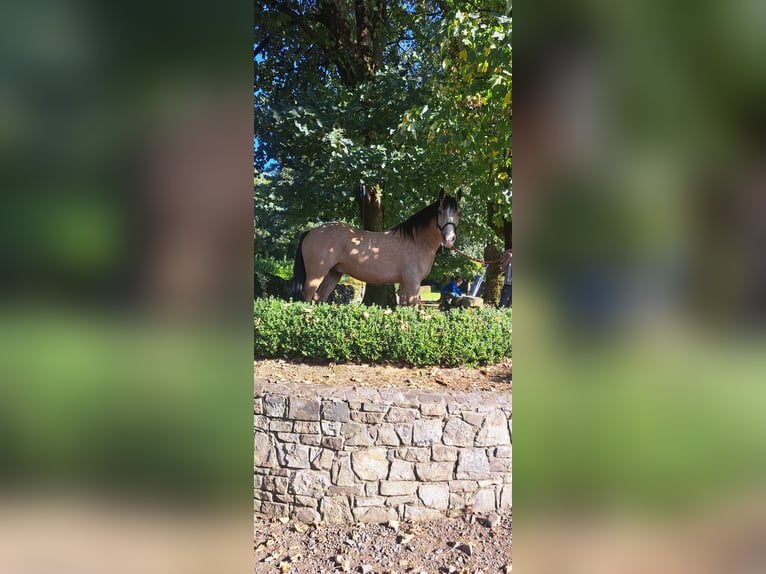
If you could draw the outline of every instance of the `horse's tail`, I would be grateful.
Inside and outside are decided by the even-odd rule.
[[[302,244],[305,237],[308,232],[304,232],[300,238],[294,262],[293,271],[293,276],[290,283],[290,296],[291,300],[296,301],[302,300],[302,295],[304,283],[306,279],[306,271],[302,248]]]

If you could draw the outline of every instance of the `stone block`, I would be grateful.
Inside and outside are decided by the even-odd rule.
[[[425,482],[446,481],[453,478],[454,464],[453,462],[427,462],[423,463],[417,463],[415,466],[415,473],[418,479]]]
[[[484,422],[476,436],[475,444],[482,447],[506,445],[510,445],[510,434],[508,428],[508,422],[504,413],[500,409],[495,409],[488,412]]]
[[[395,423],[394,426],[395,431],[400,440],[403,445],[411,445],[412,443],[413,427],[412,423]]]
[[[412,481],[380,481],[380,494],[383,496],[392,496],[413,495],[417,490],[418,482]]]
[[[395,458],[391,463],[388,480],[393,481],[410,481],[415,480],[414,467],[413,463],[404,461]]]
[[[353,509],[354,516],[357,522],[377,524],[386,523],[391,520],[396,520],[398,516],[395,510],[389,507],[358,507]]]
[[[442,484],[433,484],[421,485],[418,489],[418,496],[425,506],[437,509],[447,509],[449,505],[449,498],[450,494],[448,485],[446,483]]]
[[[377,496],[379,493],[379,481],[373,481],[365,483],[365,495],[368,497]]]
[[[295,510],[293,514],[293,519],[298,522],[306,524],[314,524],[318,523],[322,518],[315,508],[301,507]]]
[[[454,480],[449,483],[451,493],[452,492],[472,492],[478,489],[478,485],[477,481],[469,480]]]
[[[344,438],[340,436],[326,436],[321,439],[321,446],[322,446],[328,449],[336,450],[342,450],[344,445]]]
[[[416,504],[418,501],[417,495],[412,495],[390,496],[386,498],[386,505],[392,507],[399,507],[405,504]]]
[[[335,495],[352,496],[356,497],[361,496],[366,496],[364,485],[360,483],[350,486],[337,486],[333,485],[328,488],[327,493],[329,495]]]
[[[329,470],[332,468],[332,464],[335,457],[331,450],[322,448],[317,453],[311,461],[311,468],[318,470]]]
[[[280,442],[287,443],[300,443],[300,438],[298,434],[285,432],[276,433],[277,438]]]
[[[462,413],[462,418],[469,424],[476,427],[480,427],[483,423],[486,417],[486,413],[482,413],[471,411],[466,411]]]
[[[457,448],[451,446],[437,445],[436,444],[432,446],[432,460],[438,462],[457,461]]]
[[[473,512],[479,513],[490,512],[496,510],[496,497],[494,489],[483,489],[478,491],[469,497],[469,503],[472,508]]]
[[[295,421],[293,428],[293,432],[300,434],[320,434],[321,430],[320,422]]]
[[[445,517],[443,513],[437,510],[423,507],[410,505],[405,505],[404,512],[404,519],[411,521],[418,521],[437,520]]]
[[[423,416],[431,416],[442,417],[447,414],[446,406],[444,402],[423,402],[420,407],[420,411]]]
[[[399,458],[411,462],[426,462],[430,460],[431,452],[430,448],[401,447],[401,448],[396,449],[396,453]]]
[[[285,420],[271,420],[269,426],[269,430],[272,432],[291,432],[293,428],[293,422]]]
[[[344,456],[339,456],[335,461],[333,465],[331,479],[333,484],[339,486],[352,486],[358,483],[352,470],[350,456],[344,453]]]
[[[322,402],[322,420],[327,421],[348,422],[350,419],[350,411],[348,403],[343,401],[331,400],[326,400]]]
[[[273,493],[278,494],[283,494],[287,493],[288,483],[288,479],[284,477],[265,476],[264,478],[262,488]]]
[[[377,425],[382,423],[386,414],[378,412],[368,412],[352,411],[351,414],[351,420],[357,422],[367,424],[372,424]]]
[[[322,437],[317,434],[300,434],[300,443],[306,445],[316,446],[320,446]]]
[[[504,485],[501,492],[500,497],[499,509],[508,509],[512,508],[512,485]]]
[[[289,517],[290,508],[288,504],[271,502],[267,502],[263,501],[261,505],[261,512],[269,516],[280,517]]]
[[[263,411],[265,415],[271,418],[283,418],[285,415],[286,399],[284,396],[267,394],[263,398]]]
[[[450,418],[447,422],[444,428],[443,437],[443,441],[445,445],[466,447],[473,446],[476,435],[476,428],[458,418]]]
[[[490,471],[494,473],[508,473],[512,472],[512,459],[502,459],[492,458],[489,465]]]
[[[292,419],[302,421],[320,421],[320,404],[319,400],[313,399],[307,399],[295,397],[291,397],[289,403],[289,417]]]
[[[459,451],[456,473],[457,480],[466,479],[483,479],[488,477],[490,472],[489,467],[489,462],[485,452],[482,450],[464,449]]]
[[[257,397],[255,398],[254,399],[254,414],[258,415],[262,415],[263,413],[263,406],[262,399],[261,397]]]
[[[367,403],[362,403],[362,411],[380,413],[387,413],[390,407],[390,406],[385,404]]]
[[[357,422],[350,422],[345,424],[345,432],[346,444],[353,446],[373,446],[373,441],[371,437],[367,426]]]
[[[461,509],[466,507],[466,496],[462,493],[451,492],[449,499],[449,509]]]
[[[316,509],[318,508],[318,500],[315,498],[309,496],[305,496],[295,495],[295,503],[300,506]]]
[[[494,456],[497,458],[512,458],[512,446],[501,446],[494,449]]]
[[[264,431],[268,431],[270,426],[270,421],[267,416],[259,415],[254,415],[254,432],[259,430]]]
[[[353,523],[353,516],[350,509],[348,498],[344,496],[328,496],[323,498],[320,504],[320,512],[323,520],[328,523]]]
[[[258,467],[271,468],[275,467],[277,465],[276,458],[276,454],[270,437],[267,433],[256,432],[254,436],[254,465]]]
[[[385,417],[386,422],[400,423],[399,422],[403,423],[412,422],[419,418],[419,413],[417,409],[413,408],[409,408],[391,407]]]
[[[351,454],[352,467],[355,474],[362,480],[379,480],[387,477],[389,470],[389,463],[387,457],[387,449],[380,447],[375,447],[367,449],[356,451]]]
[[[384,424],[378,428],[377,444],[387,446],[397,446],[401,443],[399,437],[393,425],[389,424]]]
[[[413,422],[413,444],[416,446],[430,445],[441,442],[442,438],[442,423],[441,419],[426,419]]]
[[[287,443],[280,446],[278,452],[280,456],[280,464],[284,467],[301,469],[302,468],[310,468],[310,447],[303,445]]]
[[[369,497],[357,497],[354,504],[358,507],[381,506],[385,505],[385,498],[378,496],[373,496]]]
[[[324,435],[329,436],[339,436],[341,435],[343,423],[335,421],[321,421],[321,430]]]
[[[330,484],[330,479],[329,472],[325,471],[305,470],[299,470],[295,472],[290,481],[290,493],[295,495],[319,498],[323,497]]]

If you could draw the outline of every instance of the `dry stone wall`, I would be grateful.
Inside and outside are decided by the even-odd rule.
[[[344,387],[256,380],[254,396],[254,510],[267,516],[288,517],[307,523],[322,521],[333,523],[373,522],[435,519],[467,511],[480,513],[509,511],[512,504],[512,473],[511,392],[420,391],[391,388]]]

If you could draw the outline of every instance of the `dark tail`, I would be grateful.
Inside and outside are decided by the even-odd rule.
[[[290,282],[290,298],[294,301],[301,301],[303,297],[302,296],[303,287],[306,277],[306,273],[305,264],[302,251],[302,244],[305,237],[308,232],[305,232],[301,237],[298,246],[294,262],[293,272],[293,276]]]

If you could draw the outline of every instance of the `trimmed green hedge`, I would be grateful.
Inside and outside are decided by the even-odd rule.
[[[276,299],[259,299],[254,301],[254,349],[256,358],[307,358],[315,361],[401,363],[416,366],[471,366],[494,363],[512,355],[512,311],[507,309],[480,308],[474,309],[454,309],[447,312],[402,307],[392,310],[371,306],[289,303]]]

